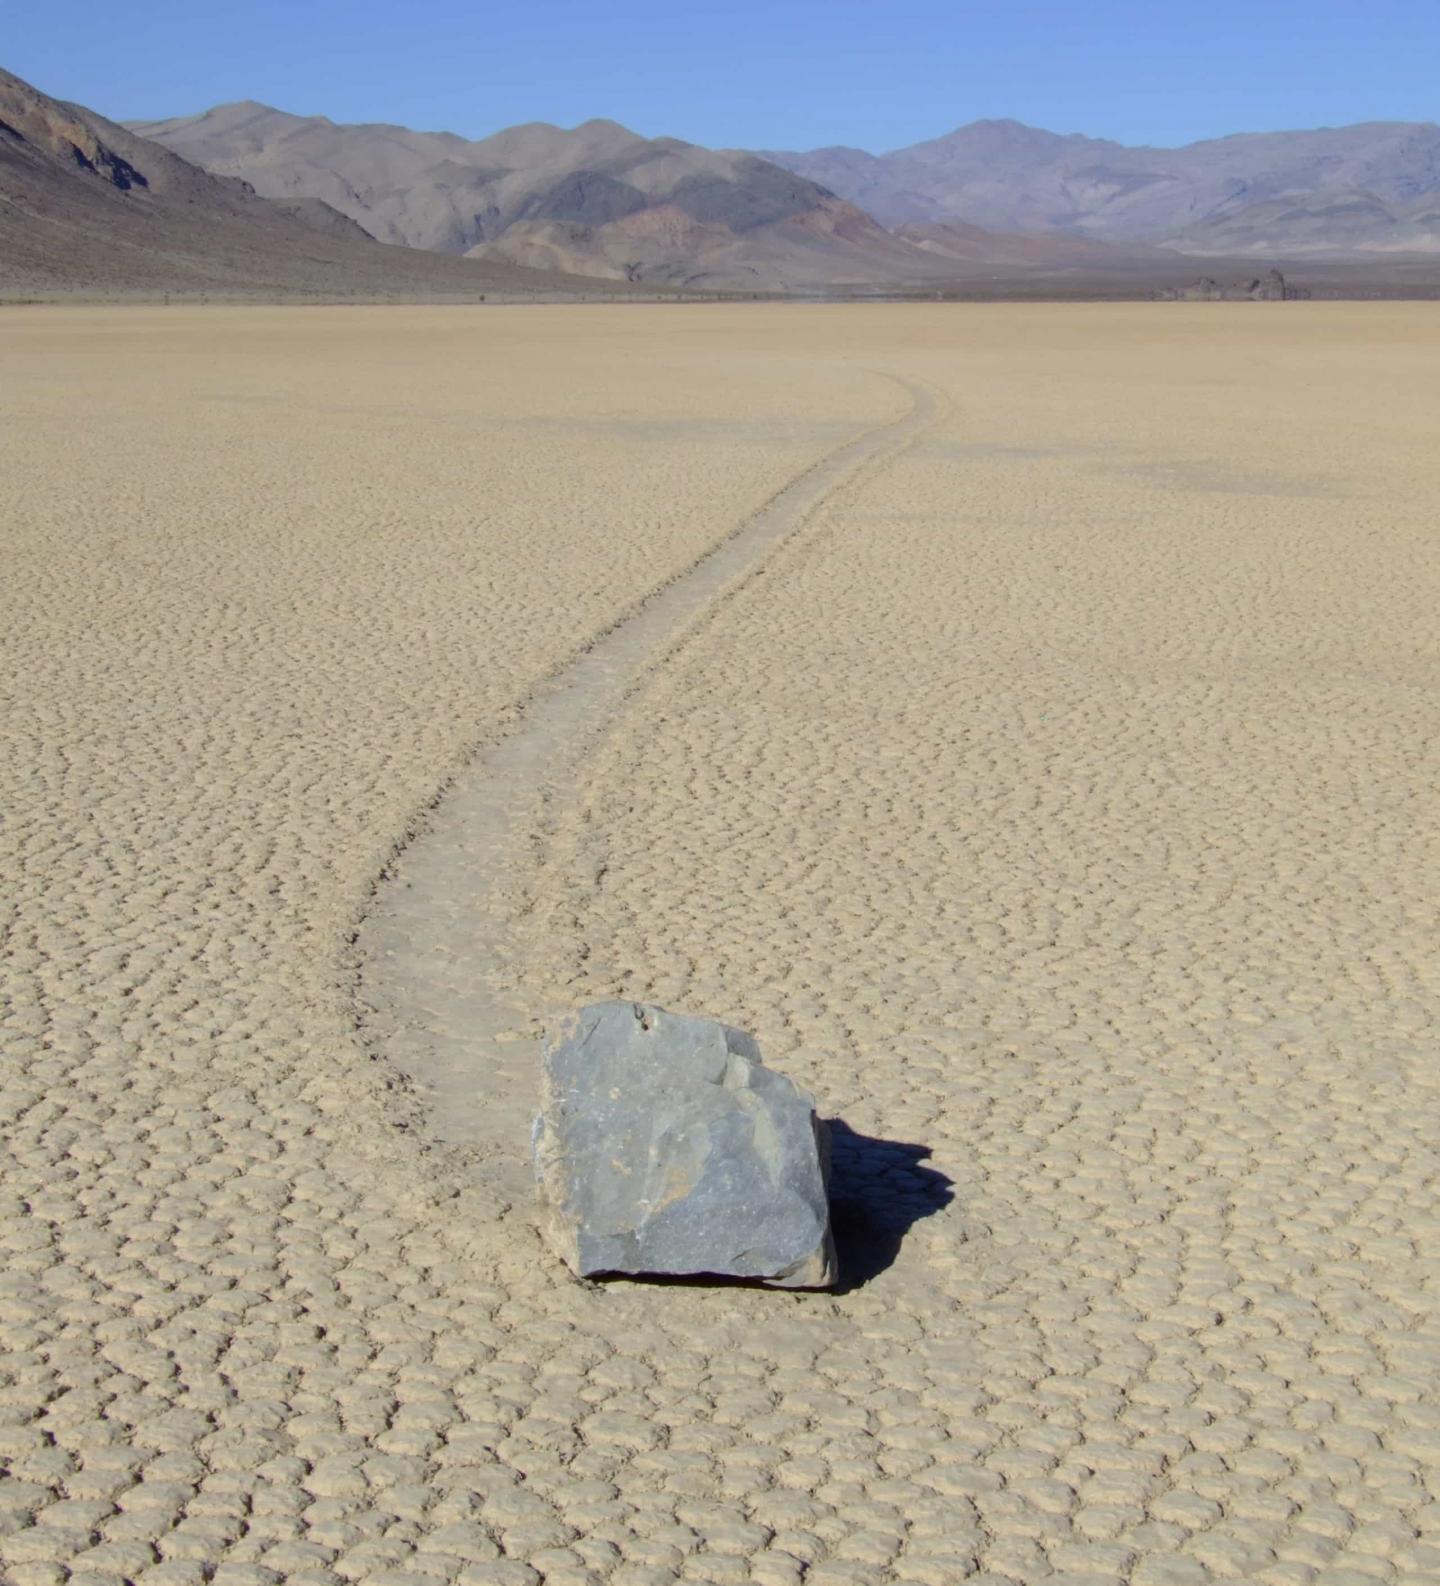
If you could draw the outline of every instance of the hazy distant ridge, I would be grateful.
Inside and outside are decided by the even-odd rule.
[[[1064,232],[1115,242],[1143,241],[1192,251],[1277,253],[1423,250],[1440,247],[1432,197],[1440,194],[1440,125],[1383,121],[1334,129],[1237,135],[1170,149],[1131,146],[1081,135],[1059,135],[1006,119],[974,122],[942,137],[878,156],[850,147],[765,152],[765,158],[824,185],[892,226],[962,220],[1005,231]]]

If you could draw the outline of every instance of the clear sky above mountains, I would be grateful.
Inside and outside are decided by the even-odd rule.
[[[1366,120],[1433,120],[1439,111],[1440,5],[1434,0],[1215,0],[1196,6],[1156,0],[1023,0],[947,3],[943,0],[778,0],[694,6],[675,0],[506,0],[344,0],[250,0],[235,6],[142,0],[121,7],[78,0],[59,8],[15,0],[0,34],[0,62],[51,94],[79,101],[115,119],[183,114],[242,97],[338,120],[385,121],[479,136],[516,122],[542,119],[565,125],[604,115],[652,136],[668,134],[713,146],[800,148],[845,141],[877,152],[938,135],[976,118],[1009,116],[1054,130],[1168,145],[1231,132],[1331,125]]]

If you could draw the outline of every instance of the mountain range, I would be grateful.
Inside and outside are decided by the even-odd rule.
[[[89,110],[52,99],[15,76],[0,70],[0,297],[56,294],[149,295],[165,292],[270,297],[400,296],[427,299],[566,295],[589,290],[595,284],[490,261],[486,263],[379,244],[338,211],[306,194],[275,203],[259,196],[242,181],[211,174]]]
[[[220,106],[196,116],[130,124],[131,130],[216,173],[240,177],[263,196],[285,200],[320,198],[378,239],[411,247],[612,279],[720,289],[775,289],[944,280],[955,272],[816,183],[743,151],[712,151],[671,138],[647,139],[611,121],[593,120],[569,131],[540,122],[514,127],[478,141],[387,125],[342,125],[249,102]]]
[[[1238,135],[1172,149],[1141,147],[990,119],[882,156],[843,146],[810,151],[711,151],[672,138],[646,139],[611,121],[590,121],[570,131],[537,122],[476,140],[385,125],[345,125],[248,102],[130,128],[213,171],[241,177],[269,198],[321,198],[376,236],[411,246],[623,279],[742,289],[873,283],[921,285],[990,267],[1044,271],[1111,266],[1166,254],[1347,257],[1440,251],[1440,127],[1426,123],[1372,123],[1337,129]]]
[[[1440,293],[1440,127],[1427,123],[1377,123],[1307,132],[1244,134],[1164,150],[1051,132],[1008,121],[978,121],[937,139],[879,156],[846,146],[807,151],[712,150],[594,119],[572,129],[531,122],[478,140],[384,124],[344,124],[244,101],[177,118],[117,124],[0,72],[0,293],[202,291],[257,295],[458,297],[710,292],[1015,296],[1172,294],[1194,280],[1196,259],[1254,275],[1260,262],[1303,263],[1310,283],[1325,293]]]

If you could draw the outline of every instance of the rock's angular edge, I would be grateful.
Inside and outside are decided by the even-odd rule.
[[[752,1036],[719,1022],[633,1002],[606,1002],[583,1008],[547,1035],[542,1051],[541,1101],[533,1141],[544,1231],[551,1246],[576,1274],[727,1275],[793,1288],[823,1288],[834,1284],[838,1272],[828,1216],[829,1132],[809,1097],[784,1076],[765,1067]]]

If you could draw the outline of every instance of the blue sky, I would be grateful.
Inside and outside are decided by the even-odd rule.
[[[1440,0],[1198,0],[1016,0],[1000,3],[705,0],[590,0],[410,0],[406,3],[215,0],[67,0],[67,4],[17,4],[0,29],[0,64],[58,97],[74,99],[116,119],[187,113],[241,97],[341,120],[376,120],[478,136],[522,120],[574,123],[605,115],[649,135],[672,135],[715,146],[800,148],[841,141],[879,151],[940,134],[975,118],[1008,116],[1049,128],[1166,145],[1236,131],[1331,125],[1370,119],[1435,120],[1440,104]]]

